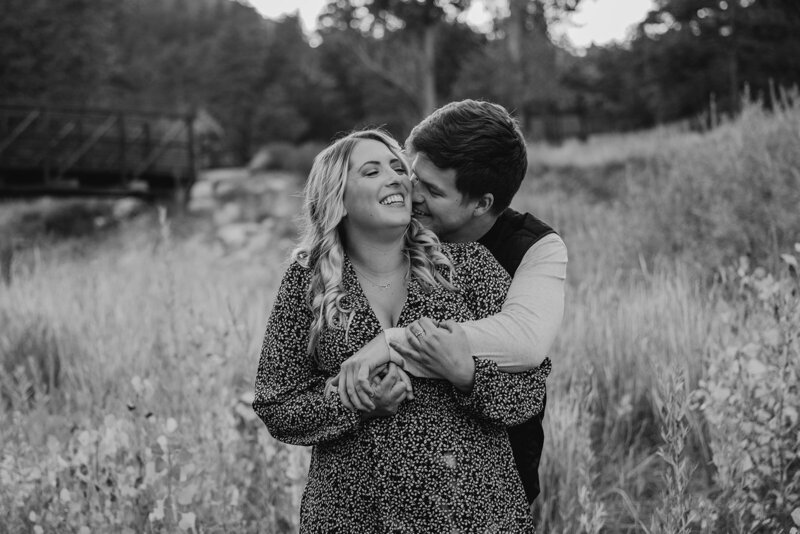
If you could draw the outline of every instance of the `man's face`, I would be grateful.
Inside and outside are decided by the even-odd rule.
[[[465,234],[468,223],[472,220],[476,201],[467,200],[456,188],[456,171],[452,169],[440,169],[422,152],[408,152],[411,163],[413,187],[412,202],[412,215],[442,240],[448,242],[456,242],[469,240]]]

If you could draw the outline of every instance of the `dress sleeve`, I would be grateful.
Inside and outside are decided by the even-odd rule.
[[[472,390],[467,395],[453,386],[456,402],[475,417],[495,423],[510,426],[521,424],[542,411],[546,390],[546,379],[551,370],[551,362],[547,358],[537,369],[519,373],[510,373],[500,370],[494,361],[474,357],[475,363],[475,378]]]
[[[474,417],[495,423],[510,426],[524,422],[541,411],[545,395],[545,381],[550,371],[550,363],[547,359],[536,369],[518,373],[503,372],[494,361],[473,356],[475,363],[475,376],[472,390],[465,394],[453,386],[456,401]],[[460,250],[454,250],[454,264],[459,277],[459,284],[465,293],[467,304],[478,319],[498,313],[502,306],[510,282],[508,275],[487,249],[476,243],[460,246]]]
[[[337,396],[325,397],[325,381],[329,377],[315,366],[307,350],[312,315],[305,302],[305,294],[309,277],[308,271],[297,263],[293,263],[284,276],[266,328],[256,379],[253,408],[266,425],[271,435],[277,439],[291,444],[308,446],[338,438],[353,430],[359,423],[359,415],[346,410]]]
[[[553,233],[533,245],[525,254],[515,274],[500,312],[480,320],[462,323],[473,356],[494,360],[500,369],[507,372],[517,372],[530,370],[541,364],[548,355],[563,318],[567,255],[567,250],[562,238]]]

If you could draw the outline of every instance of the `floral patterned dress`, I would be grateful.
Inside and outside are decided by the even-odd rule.
[[[311,272],[294,262],[286,272],[268,322],[257,375],[254,408],[275,438],[288,443],[313,446],[310,470],[301,505],[301,533],[485,533],[533,533],[533,527],[505,428],[526,420],[540,411],[550,362],[528,373],[505,373],[489,360],[476,359],[474,390],[466,395],[444,380],[411,377],[415,398],[402,403],[396,415],[365,421],[343,407],[337,395],[325,397],[325,380],[338,372],[341,363],[382,331],[380,324],[361,289],[349,259],[344,260],[343,282],[354,311],[349,330],[328,328],[320,338],[317,361],[305,354],[312,316],[304,300]],[[397,324],[402,327],[424,316],[437,320],[466,321],[498,313],[510,283],[508,275],[483,246],[473,243],[444,245],[455,266],[457,293],[440,287],[428,293],[412,278],[408,284],[407,298]]]

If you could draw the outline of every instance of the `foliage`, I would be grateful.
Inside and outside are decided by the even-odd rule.
[[[643,529],[649,534],[659,533],[666,534],[687,534],[698,531],[711,532],[716,514],[712,503],[702,495],[698,495],[692,492],[691,482],[696,468],[689,454],[689,437],[692,429],[691,416],[691,404],[684,369],[669,369],[661,368],[659,372],[659,388],[656,398],[656,405],[660,412],[662,425],[661,433],[662,443],[658,448],[657,454],[664,464],[663,481],[664,483],[659,505],[654,509],[649,525],[643,525]]]
[[[548,532],[789,532],[800,516],[797,510],[798,368],[798,296],[796,226],[792,205],[798,110],[789,105],[776,113],[748,106],[742,118],[705,134],[666,130],[529,149],[553,175],[582,172],[582,184],[619,174],[619,187],[594,186],[602,195],[579,195],[553,178],[545,185],[530,175],[514,203],[558,227],[570,251],[566,316],[552,353],[555,368],[548,382],[545,450],[541,468],[543,492],[534,509],[540,530]],[[190,216],[156,225],[145,215],[111,231],[104,239],[71,240],[19,251],[12,284],[0,287],[0,360],[17,380],[4,380],[0,412],[0,506],[7,518],[0,532],[176,531],[217,532],[283,532],[295,530],[308,451],[275,443],[248,407],[266,313],[292,244],[278,237],[267,247],[227,254],[206,233],[208,222]],[[771,226],[780,230],[777,251],[750,248],[735,233],[757,236]],[[50,355],[59,359],[58,382],[50,386],[40,367],[25,367],[26,355],[46,364]],[[724,259],[736,253],[752,255],[739,274]],[[705,197],[691,193],[691,178],[704,180]],[[695,226],[697,209],[708,219],[709,226]],[[258,228],[288,228],[290,221]],[[775,194],[759,198],[764,187]]]
[[[259,532],[263,527],[276,532],[291,532],[295,523],[293,511],[298,502],[293,489],[303,476],[303,467],[297,463],[298,456],[286,446],[274,441],[242,406],[235,413],[211,412],[191,422],[207,430],[189,434],[180,427],[189,422],[146,414],[138,410],[153,404],[154,386],[150,380],[134,376],[132,380],[137,405],[129,408],[129,414],[107,414],[99,424],[75,428],[65,444],[52,436],[48,437],[44,451],[32,451],[27,444],[11,438],[3,448],[0,475],[3,487],[14,491],[0,491],[0,502],[8,514],[4,526],[10,532],[28,530],[39,532],[93,532],[111,529],[122,532],[225,532],[232,528],[240,532]],[[18,425],[23,415],[17,411],[10,416]]]
[[[577,372],[572,385],[575,389],[574,393],[560,398],[557,403],[550,402],[546,412],[544,430],[548,444],[547,448],[560,453],[545,456],[539,470],[542,492],[534,503],[534,514],[538,519],[537,530],[544,532],[577,532],[596,534],[602,531],[607,514],[605,505],[598,496],[597,481],[598,465],[591,441],[592,405],[595,400],[589,383],[581,383],[581,377]]]
[[[259,144],[270,140],[297,141],[310,137],[310,128],[324,125],[326,99],[321,97],[327,81],[315,64],[316,53],[309,46],[296,16],[277,22],[264,20],[251,6],[227,0],[180,1],[124,0],[119,2],[71,0],[52,6],[47,2],[19,2],[3,3],[0,26],[0,98],[65,105],[121,106],[173,111],[204,107],[224,126],[227,148],[235,163],[245,163]]]
[[[800,142],[800,100],[793,96],[786,99],[783,106],[769,113],[758,103],[746,105],[739,120],[714,130],[690,146],[678,147],[676,151],[666,150],[651,161],[636,180],[629,180],[630,185],[628,201],[632,205],[648,204],[647,215],[636,225],[649,256],[658,251],[688,254],[696,261],[709,268],[724,264],[743,254],[750,254],[758,261],[777,256],[777,250],[793,243],[797,229],[797,207],[800,203],[800,153],[792,148]]]
[[[527,123],[526,117],[536,116],[555,111],[559,102],[559,75],[556,64],[556,48],[549,40],[540,27],[525,33],[520,48],[524,58],[516,64],[509,60],[508,44],[504,41],[495,40],[479,51],[470,56],[461,71],[458,81],[454,86],[454,98],[484,98],[501,104],[513,110],[523,124]],[[496,83],[497,79],[509,80],[503,84]]]
[[[442,93],[437,67],[444,63],[436,58],[441,58],[442,40],[453,36],[460,37],[469,31],[466,26],[456,24],[456,19],[469,5],[469,0],[456,0],[440,1],[374,0],[363,2],[341,2],[330,0],[319,18],[323,31],[323,38],[334,38],[360,66],[381,80],[389,90],[396,94],[396,102],[405,105],[406,120],[412,126],[437,107],[438,95]],[[449,62],[464,55],[465,50],[451,44],[445,50],[459,52],[454,56],[446,56]],[[459,27],[466,32],[453,32]]]
[[[384,125],[402,139],[423,115],[445,102],[466,97],[496,100],[513,110],[532,136],[557,142],[566,136],[642,127],[694,116],[700,128],[717,126],[719,116],[737,113],[740,93],[748,86],[771,107],[777,104],[772,87],[788,87],[799,82],[800,14],[792,0],[660,0],[627,44],[570,52],[552,41],[551,24],[580,5],[580,0],[517,0],[491,3],[493,20],[488,28],[475,29],[464,23],[468,0],[330,0],[320,19],[320,31],[307,37],[296,15],[267,21],[247,2],[224,0],[71,0],[52,4],[43,0],[9,0],[0,5],[0,99],[60,105],[130,107],[177,111],[203,107],[224,127],[225,165],[245,163],[264,143],[324,141],[354,127]]]
[[[744,256],[737,270],[727,269],[721,289],[730,296],[719,317],[721,333],[720,343],[710,355],[706,375],[694,399],[709,425],[710,445],[716,470],[716,480],[722,492],[720,499],[722,520],[726,530],[738,532],[787,532],[800,526],[800,418],[797,411],[800,406],[800,333],[800,283],[797,255],[782,254],[784,265],[774,276],[762,268],[752,268]],[[795,245],[795,252],[800,254],[800,243]]]
[[[537,171],[530,176],[515,204],[556,225],[570,249],[568,311],[553,353],[558,359],[549,383],[547,439],[553,439],[553,449],[545,448],[542,469],[544,483],[539,526],[547,524],[546,532],[581,530],[571,522],[585,507],[570,503],[578,489],[566,487],[564,474],[586,465],[594,478],[588,501],[605,509],[604,526],[608,531],[691,532],[738,532],[752,531],[743,521],[736,523],[731,511],[746,508],[744,502],[731,500],[719,479],[720,466],[742,457],[741,437],[751,441],[774,458],[795,454],[797,436],[755,436],[740,424],[759,410],[719,401],[698,412],[699,394],[691,392],[708,388],[710,368],[729,390],[749,388],[727,359],[714,364],[728,346],[745,347],[748,338],[759,339],[762,321],[770,308],[757,299],[742,300],[735,282],[713,283],[711,273],[729,273],[722,265],[738,250],[751,250],[751,262],[768,266],[781,258],[768,247],[754,249],[719,237],[718,231],[695,231],[684,213],[709,211],[695,204],[714,198],[714,217],[733,217],[739,206],[761,207],[750,199],[757,184],[781,188],[792,175],[796,128],[797,110],[788,107],[771,114],[756,106],[748,106],[743,117],[714,132],[702,134],[662,130],[568,144],[561,147],[530,147],[531,161],[540,162],[554,178],[543,184]],[[770,223],[748,219],[754,226],[727,218],[732,233],[748,234],[762,231],[766,223],[780,230],[780,246],[784,249],[796,233],[795,187],[761,201]],[[623,185],[613,197],[600,200],[559,186],[558,177],[580,172],[586,184],[618,175]],[[760,385],[771,393],[756,405],[787,395],[785,406],[792,406],[797,388],[786,377],[797,375],[799,358],[793,352],[785,378]],[[709,197],[663,192],[695,176],[708,180]],[[673,206],[671,226],[649,226],[666,204]],[[580,399],[588,399],[576,421],[566,409]],[[579,445],[588,431],[594,461]],[[787,335],[797,336],[797,319],[783,324]],[[572,428],[564,432],[551,417],[563,417]],[[763,478],[776,490],[777,468]],[[732,447],[726,456],[719,456],[720,438]],[[756,492],[748,502],[757,502],[764,492]],[[781,180],[771,173],[779,169],[786,173]],[[742,173],[741,181],[731,174],[733,168]],[[778,502],[775,492],[766,502]],[[741,140],[732,151],[731,139]],[[784,508],[784,520],[793,509]],[[723,427],[713,422],[727,419]],[[693,172],[701,164],[704,173]]]
[[[236,281],[227,275],[232,267],[207,244],[176,239],[167,219],[155,227],[146,216],[118,231],[117,240],[98,240],[86,254],[74,255],[75,242],[49,246],[30,256],[21,251],[13,284],[0,289],[0,316],[3,320],[0,355],[5,370],[1,375],[0,418],[0,508],[5,513],[0,532],[291,532],[296,530],[298,500],[308,459],[305,451],[272,440],[249,406],[265,306],[276,281],[273,273],[248,262],[236,268]],[[40,370],[27,367],[27,361],[58,363],[57,383]],[[287,253],[286,247],[273,247],[276,259]],[[258,287],[256,298],[246,293]]]
[[[584,58],[571,63],[566,73],[565,83],[582,93],[588,102],[601,107],[614,122],[624,119],[620,126],[642,127],[701,115],[711,107],[713,113],[735,114],[739,109],[741,93],[749,86],[751,94],[761,96],[770,107],[777,104],[772,87],[790,87],[800,82],[800,64],[796,59],[800,53],[800,11],[797,3],[790,0],[659,0],[626,46],[615,45],[591,48]],[[707,128],[716,125],[707,113],[700,126]]]
[[[288,143],[271,143],[266,145],[251,162],[249,169],[251,173],[262,170],[273,171],[286,171],[304,180],[310,172],[315,156],[324,149],[324,145],[317,143],[305,143],[301,145],[296,145]]]
[[[87,105],[92,99],[84,91],[86,87],[106,85],[114,56],[110,18],[114,5],[113,1],[70,0],[53,5],[45,0],[8,0],[0,4],[0,98],[44,97],[54,100],[64,99]]]

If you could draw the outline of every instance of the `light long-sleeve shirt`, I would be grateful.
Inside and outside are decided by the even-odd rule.
[[[557,234],[551,234],[542,238],[528,249],[515,273],[505,300],[499,313],[480,320],[460,323],[466,334],[472,356],[491,360],[497,363],[498,368],[508,372],[520,372],[537,367],[548,355],[562,321],[564,312],[566,269],[568,259],[566,245]],[[408,346],[404,328],[392,328],[386,331],[387,342],[394,341]],[[411,362],[406,359],[406,371],[419,376],[426,375]]]

